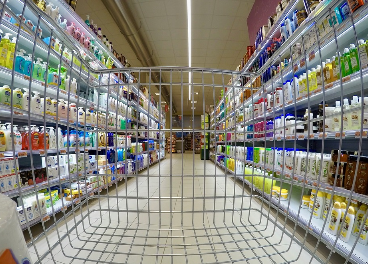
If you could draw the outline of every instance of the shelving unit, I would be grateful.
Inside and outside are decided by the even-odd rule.
[[[38,80],[32,72],[29,76],[23,72],[17,72],[11,67],[0,66],[0,85],[9,85],[12,97],[15,88],[24,87],[29,90],[29,108],[19,109],[0,100],[0,120],[11,123],[11,133],[13,133],[13,125],[38,126],[53,127],[58,134],[58,128],[67,133],[66,140],[61,147],[57,139],[55,148],[37,149],[33,148],[0,151],[0,162],[7,160],[14,163],[19,160],[19,167],[10,175],[0,174],[0,184],[14,176],[13,187],[0,185],[0,191],[11,198],[31,196],[42,190],[56,188],[61,192],[66,188],[72,189],[72,184],[86,183],[82,189],[84,194],[74,199],[59,201],[52,208],[48,208],[47,214],[34,218],[27,218],[28,223],[22,225],[23,230],[40,222],[48,221],[52,215],[73,205],[79,206],[96,193],[111,186],[126,177],[132,177],[149,166],[158,162],[165,157],[165,137],[163,132],[159,132],[157,128],[165,128],[165,118],[160,109],[144,95],[129,69],[120,70],[116,75],[112,72],[105,71],[113,65],[121,69],[125,67],[63,0],[50,0],[49,2],[58,7],[61,20],[72,22],[87,36],[95,41],[95,46],[101,51],[105,58],[111,60],[111,65],[97,58],[92,50],[88,49],[61,27],[60,23],[44,13],[31,1],[27,1],[26,5],[20,0],[1,2],[0,6],[8,16],[1,20],[0,27],[4,33],[10,33],[16,38],[15,53],[20,49],[25,49],[32,59],[33,70],[36,58],[41,58],[46,63],[45,76],[55,68],[55,85],[48,79]],[[128,135],[136,145],[144,140],[153,140],[159,145],[157,149],[134,153],[134,159],[120,159],[117,151],[130,149],[129,144],[117,145],[117,135],[123,135],[125,143]],[[63,117],[57,103],[54,114],[42,114],[48,107],[47,102],[42,104],[42,112],[37,113],[34,108],[35,104],[41,104],[47,97],[65,101],[66,113]],[[16,14],[21,14],[42,30],[41,38],[26,24],[22,23],[21,27],[13,24],[22,22]],[[33,184],[22,185],[20,174],[31,170]],[[97,188],[90,188],[86,180],[99,175],[103,183]],[[35,169],[42,169],[42,163],[46,164],[44,181],[36,183]],[[53,157],[59,161],[61,155],[68,157],[68,165],[57,164],[50,166],[48,159]],[[47,44],[43,39],[52,37],[59,40],[62,45],[60,52],[51,44]],[[75,104],[76,109],[83,108],[83,116],[78,111],[74,121],[69,110],[70,104]],[[122,121],[139,125],[138,129],[122,128]],[[114,155],[113,162],[104,161],[99,165],[98,158]],[[68,137],[72,131],[78,131],[75,135],[76,146],[69,145],[72,140]],[[65,83],[70,87],[74,77],[77,84],[76,90],[64,89]],[[77,159],[74,164],[70,162],[70,154],[76,154]],[[84,144],[88,132],[92,143],[86,146]],[[35,92],[41,93],[40,101],[34,102]],[[101,102],[102,93],[108,93],[107,102]],[[58,176],[53,178],[49,169],[55,169]],[[113,144],[107,142],[109,133],[114,138]],[[79,156],[85,156],[91,160],[78,161]],[[94,169],[87,169],[91,162],[96,163]],[[87,123],[87,110],[93,121]],[[70,171],[71,165],[76,170],[75,174]],[[59,172],[62,167],[65,172],[64,176]],[[66,83],[66,76],[70,76],[69,83]],[[79,136],[78,132],[83,132],[83,139]],[[18,207],[25,209],[21,202]],[[71,55],[67,56],[66,47]],[[13,17],[12,22],[6,18]],[[56,138],[64,136],[57,134]],[[115,151],[112,155],[110,149]],[[37,16],[41,12],[43,16]]]
[[[365,117],[366,107],[363,103],[359,107],[341,108],[342,113],[327,114],[321,110],[323,115],[316,118],[316,113],[322,115],[319,111],[321,101],[331,107],[337,100],[341,102],[345,98],[351,99],[353,95],[366,97],[368,77],[367,66],[361,65],[360,70],[343,77],[340,71],[341,78],[328,83],[324,79],[322,89],[309,90],[311,79],[305,82],[308,88],[306,95],[296,94],[295,75],[298,79],[304,73],[332,57],[337,52],[343,53],[343,48],[349,48],[349,44],[354,43],[357,47],[357,40],[362,39],[366,40],[367,30],[363,25],[367,23],[368,5],[362,6],[344,20],[334,25],[330,31],[324,27],[326,32],[322,34],[318,26],[325,20],[331,9],[331,13],[344,1],[323,1],[294,32],[260,67],[256,68],[255,63],[271,42],[272,38],[280,36],[280,28],[286,17],[291,17],[294,10],[298,9],[303,1],[291,1],[278,20],[266,35],[253,54],[240,70],[240,75],[234,75],[227,87],[223,97],[210,113],[211,127],[211,141],[210,156],[212,161],[229,175],[241,180],[279,212],[318,238],[329,248],[333,248],[337,237],[327,232],[328,222],[323,230],[324,220],[313,218],[308,210],[300,209],[302,188],[308,191],[316,190],[344,197],[349,201],[353,199],[364,204],[368,204],[368,195],[324,182],[321,175],[314,178],[296,173],[294,167],[292,171],[283,170],[267,165],[265,161],[256,162],[248,159],[246,155],[228,155],[222,152],[228,146],[254,149],[259,148],[279,149],[284,160],[287,150],[295,152],[301,150],[306,152],[329,153],[334,149],[360,151],[359,157],[368,154],[368,150],[366,146],[367,130],[362,121],[359,129],[342,127],[335,130],[324,126],[328,120],[345,117],[354,112]],[[368,260],[365,254],[367,246],[360,244],[355,236],[351,236],[348,244],[337,238],[336,252],[347,258],[352,251],[350,262],[365,264]],[[275,184],[283,184],[289,191],[289,200],[280,202],[265,191],[264,186],[257,185],[253,177],[260,177],[261,181],[270,180]],[[270,76],[269,80],[263,82],[263,77],[272,65],[276,67],[286,59],[289,65],[280,68],[279,72]],[[285,100],[284,93],[287,80],[292,81],[292,99]],[[304,44],[313,32],[318,33],[317,40],[310,47],[304,48]],[[238,169],[244,165],[252,171],[250,175],[242,171],[235,172],[229,169],[230,164]],[[301,43],[301,55],[292,59],[293,48],[296,43]],[[306,118],[302,121],[297,121],[296,116],[303,116],[307,109],[314,114],[313,118]],[[288,113],[294,117],[294,122],[281,121],[276,127],[276,118],[285,118]],[[276,105],[276,87],[282,88],[282,102]],[[250,69],[254,74],[244,83],[244,76]],[[317,132],[312,131],[312,123],[322,124]],[[245,90],[252,90],[250,98],[244,98]],[[256,78],[261,78],[261,86],[254,87]],[[297,131],[297,125],[302,125],[304,132]],[[273,103],[271,106],[265,98],[271,98]],[[322,80],[326,73],[322,69]],[[219,153],[218,146],[224,146]],[[305,127],[311,127],[306,132]],[[243,164],[239,168],[236,164]]]

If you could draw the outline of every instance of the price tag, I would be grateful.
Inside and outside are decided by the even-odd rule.
[[[23,75],[24,79],[29,81],[30,79],[30,77],[25,75],[24,76]]]
[[[344,24],[340,26],[337,30],[339,32],[340,32],[345,29],[345,25],[347,24]]]
[[[290,174],[286,173],[285,172],[285,177],[288,178],[290,178]]]
[[[65,149],[61,149],[63,150],[60,150],[60,154],[66,154],[66,150]]]
[[[293,180],[299,181],[298,180],[300,179],[296,176],[293,176]]]
[[[300,134],[302,135],[298,135],[297,139],[300,140],[304,140],[305,138],[304,134]]]
[[[99,189],[98,187],[98,189],[99,194],[102,190],[101,186]]]
[[[309,139],[314,139],[314,134],[310,134],[309,137]]]
[[[75,200],[75,204],[78,205],[79,204],[81,200],[79,198]]]
[[[326,133],[321,132],[320,134],[319,132],[319,138],[326,138],[328,134]]]
[[[45,151],[43,150],[39,150],[39,152],[40,156],[44,156],[45,155]]]
[[[360,16],[360,12],[358,14],[357,12],[354,16],[353,15],[354,19],[356,19]]]
[[[328,89],[332,88],[334,83],[330,83],[330,84],[325,85],[325,90]],[[320,90],[320,89],[319,88],[319,90]]]
[[[351,77],[350,79],[350,75],[345,77],[342,79],[343,84],[344,83],[350,81]]]
[[[107,185],[110,187],[112,187],[112,184],[110,183]]]
[[[18,158],[27,157],[27,152],[18,152]]]
[[[293,71],[296,72],[298,69],[298,65],[296,63],[293,67]]]
[[[309,61],[313,60],[315,57],[315,52],[313,51],[312,50],[309,54]]]
[[[360,138],[360,134],[361,136],[360,131],[356,131],[355,134],[355,138]],[[362,138],[366,138],[367,136],[367,131],[363,131],[362,136]]]
[[[49,219],[50,221],[50,217],[51,216],[47,215],[43,217],[42,220],[44,222],[48,221]]]
[[[65,95],[67,95],[67,92],[64,90],[60,90],[60,94],[61,93]]]
[[[304,58],[300,60],[300,67],[306,66],[305,65],[305,58]]]
[[[336,132],[335,137],[335,139],[339,139],[341,134],[339,133],[341,132]],[[344,140],[345,136],[345,132],[342,132],[342,136],[341,136]]]
[[[65,207],[62,207],[61,211],[65,212],[67,210],[67,206],[63,206]]]
[[[0,158],[4,158],[5,157],[4,153],[0,153]]]
[[[15,111],[14,110],[14,114],[19,115],[23,115],[23,113]]]
[[[281,137],[279,136],[277,137],[276,138],[277,141],[281,141]]]

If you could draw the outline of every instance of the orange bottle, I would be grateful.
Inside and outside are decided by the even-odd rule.
[[[34,125],[32,126],[31,127],[31,136],[32,150],[38,150],[39,148],[39,132],[38,132],[36,127]]]
[[[40,150],[44,150],[45,148],[44,141],[45,141],[44,139],[46,138],[46,149],[49,149],[49,134],[46,132],[45,131],[44,126],[41,126],[41,131],[39,133],[39,148]]]
[[[25,126],[23,131],[21,132],[22,142],[22,150],[28,150],[29,148],[29,130],[27,126]]]

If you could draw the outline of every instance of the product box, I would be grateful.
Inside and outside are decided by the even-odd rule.
[[[20,207],[17,207],[18,217],[21,225],[25,224],[26,222],[25,216],[24,213],[22,206],[18,206]]]
[[[0,176],[5,174],[4,169],[4,165],[3,160],[0,160]]]
[[[0,180],[0,191],[1,193],[6,192],[6,188],[4,187],[6,187],[5,183],[6,185],[5,177],[1,177]]]
[[[60,177],[66,176],[66,166],[62,165],[62,167],[60,164],[59,169],[59,173]]]
[[[77,173],[77,165],[75,164],[70,164],[69,166],[69,170],[70,174],[74,174]]]
[[[25,208],[28,221],[30,221],[34,219],[35,217],[34,218],[34,213],[32,207],[32,205],[25,205],[24,208]]]
[[[3,159],[4,169],[4,175],[7,175],[11,174],[12,168],[11,170],[12,165],[10,160],[8,159],[4,160]]]

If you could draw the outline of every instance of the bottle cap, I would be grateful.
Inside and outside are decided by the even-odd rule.
[[[326,63],[331,63],[330,59],[326,59]]]
[[[342,202],[340,203],[341,209],[346,209],[346,203],[345,202]]]
[[[349,49],[347,48],[344,49],[344,54],[347,53],[349,53]]]
[[[354,44],[350,44],[350,49],[356,48],[355,47],[355,45]]]
[[[334,205],[335,210],[336,209],[340,209],[341,207],[340,206],[340,202],[335,202]]]
[[[349,105],[349,102],[347,98],[344,98],[344,105]]]
[[[350,206],[349,205],[348,214],[355,215],[356,213],[354,207]]]
[[[340,101],[336,101],[336,107],[341,107]]]

